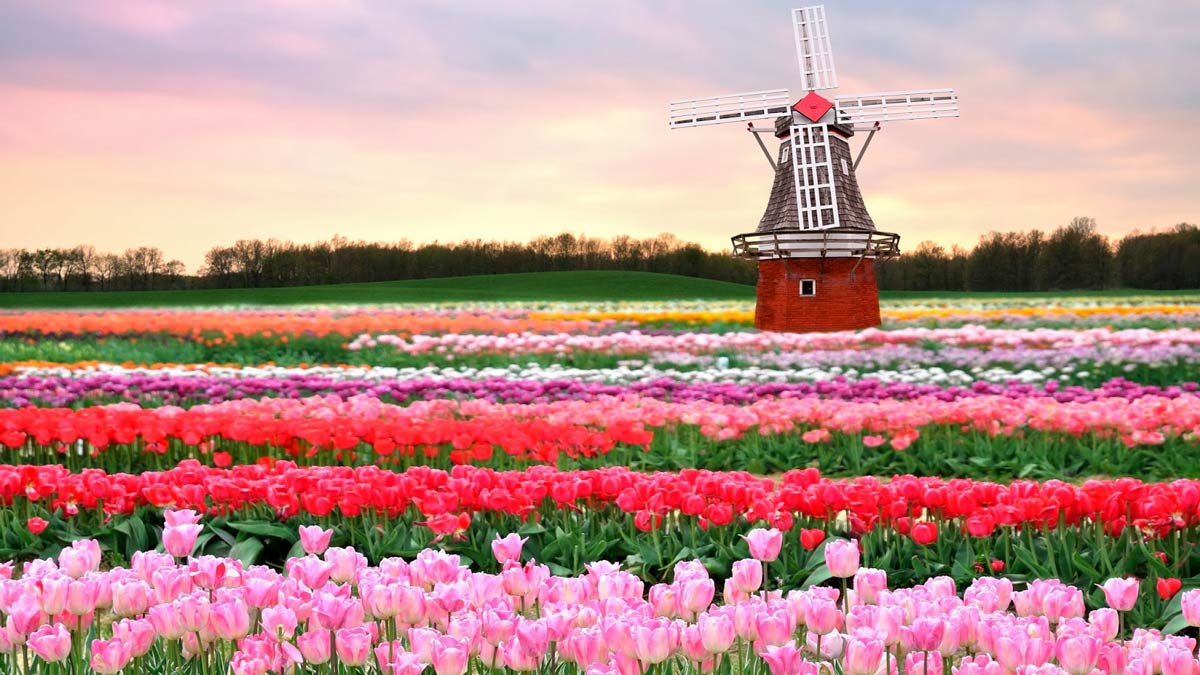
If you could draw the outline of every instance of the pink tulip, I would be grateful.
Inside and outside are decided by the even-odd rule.
[[[700,664],[710,660],[712,656],[704,646],[699,628],[695,625],[686,625],[680,631],[680,652],[685,659],[692,664]]]
[[[236,641],[248,635],[250,624],[249,610],[244,600],[239,596],[212,603],[209,608],[208,624],[214,635],[223,640]]]
[[[68,589],[72,579],[64,574],[52,574],[41,578],[41,595],[40,599],[42,611],[51,616],[64,612],[67,602]]]
[[[1110,642],[1105,644],[1101,650],[1100,658],[1098,663],[1098,667],[1105,672],[1114,674],[1125,673],[1129,663],[1129,653],[1123,644]]]
[[[794,642],[790,641],[784,645],[767,647],[761,651],[760,656],[768,665],[771,675],[810,675],[816,672],[815,664],[809,664],[802,657],[801,651],[797,649]],[[810,670],[809,666],[813,666]]]
[[[734,623],[732,619],[725,613],[708,613],[700,616],[696,624],[699,630],[702,643],[707,651],[711,654],[718,654],[726,652],[732,645],[736,637]]]
[[[325,551],[324,559],[333,566],[330,572],[330,578],[336,583],[349,583],[356,579],[359,570],[367,566],[366,557],[351,548],[330,548]]]
[[[21,637],[27,636],[45,621],[45,616],[41,610],[41,605],[33,594],[19,595],[16,600],[11,602],[6,609],[8,614],[8,627],[10,631]]]
[[[318,526],[301,526],[298,531],[301,545],[303,550],[308,554],[319,555],[323,554],[329,546],[333,533],[333,529],[324,529]]]
[[[715,593],[715,584],[711,578],[695,578],[675,582],[679,585],[678,600],[680,607],[686,614],[686,618],[707,610],[713,601]]]
[[[922,617],[914,620],[911,625],[902,628],[902,637],[905,644],[910,650],[919,651],[934,651],[938,649],[946,631],[946,622],[937,618],[928,618]]]
[[[262,629],[266,634],[279,641],[290,640],[295,634],[298,624],[298,619],[295,612],[289,608],[281,606],[263,608],[261,615]]]
[[[64,625],[56,623],[44,625],[29,635],[26,643],[33,652],[44,661],[52,663],[65,660],[70,654],[72,645],[71,634]]]
[[[759,643],[764,646],[769,645],[777,646],[785,644],[791,637],[795,630],[795,623],[787,611],[783,609],[772,611],[764,611],[759,613],[755,619],[755,626]]]
[[[467,670],[469,654],[469,650],[466,644],[460,640],[448,636],[444,636],[433,642],[431,653],[431,663],[437,675],[463,675]]]
[[[1102,589],[1108,606],[1118,611],[1129,611],[1136,605],[1139,588],[1139,581],[1135,578],[1110,578],[1098,587]]]
[[[605,650],[605,646],[602,632],[594,628],[584,628],[576,631],[569,636],[570,646],[574,663],[584,666],[598,661],[601,655]]]
[[[1103,608],[1092,611],[1088,616],[1088,623],[1096,630],[1100,637],[1106,641],[1110,641],[1116,638],[1119,631],[1119,616],[1116,610],[1109,608]]]
[[[339,660],[343,663],[350,666],[360,666],[366,663],[370,656],[372,641],[372,637],[368,629],[364,626],[340,629],[336,633],[335,647]]]
[[[326,629],[310,629],[296,638],[296,644],[306,663],[317,664],[323,664],[331,659],[331,640],[330,631]]]
[[[165,527],[174,527],[184,525],[189,525],[198,524],[201,519],[201,515],[193,510],[176,510],[168,509],[163,512]]]
[[[654,610],[656,616],[665,617],[676,617],[679,613],[678,600],[674,588],[666,584],[656,584],[649,590],[649,601]]]
[[[908,654],[904,661],[905,671],[907,675],[943,675],[943,660],[940,655],[932,654],[926,651],[915,651]]]
[[[147,618],[159,636],[167,640],[173,640],[181,638],[186,632],[178,609],[171,604],[158,604],[148,609]]]
[[[881,640],[873,639],[863,639],[852,637],[846,640],[843,662],[843,672],[847,675],[874,675],[881,668],[884,652],[884,644]]]
[[[150,576],[154,602],[159,604],[172,602],[180,596],[193,590],[194,584],[192,579],[185,569],[174,566],[173,561],[171,566],[155,570]]]
[[[952,668],[953,675],[1006,675],[1006,672],[1002,666],[986,654],[980,654],[973,657],[967,657],[962,659],[958,665]]]
[[[643,665],[652,665],[666,661],[679,646],[679,630],[666,620],[649,620],[639,625],[632,626],[631,633],[633,638],[636,657]]]
[[[71,547],[62,549],[58,557],[59,567],[64,573],[73,578],[79,578],[88,572],[97,570],[101,561],[101,554],[98,542],[91,540],[80,540],[72,543]]]
[[[810,598],[804,609],[804,623],[812,633],[819,635],[826,635],[837,629],[842,621],[842,614],[834,601],[824,598]]]
[[[853,589],[860,602],[871,604],[875,604],[878,592],[887,589],[887,573],[883,570],[862,567],[853,574]]]
[[[1200,665],[1189,649],[1168,648],[1162,653],[1161,660],[1162,675],[1195,675],[1200,669]]]
[[[342,597],[328,593],[319,593],[314,596],[314,615],[322,627],[334,630],[345,627],[352,627],[347,625],[347,621],[356,607],[361,608],[358,600],[350,597]]]
[[[311,555],[300,558],[291,558],[285,564],[288,574],[304,583],[310,589],[318,589],[324,586],[329,580],[334,568],[334,564]]]
[[[151,590],[148,584],[139,580],[132,580],[128,581],[112,583],[112,612],[120,617],[131,617],[143,614],[147,611],[150,605]]]
[[[196,632],[207,626],[211,607],[206,593],[202,591],[195,591],[177,599],[174,604],[178,607],[179,616],[185,632]]]
[[[750,594],[756,592],[761,587],[763,580],[763,566],[758,560],[748,559],[735,561],[732,566],[730,579],[734,588],[741,593]]]
[[[502,538],[497,534],[496,538],[491,542],[491,547],[494,557],[503,567],[509,563],[519,563],[521,556],[523,545],[528,538],[521,538],[517,533],[511,533]]]
[[[1073,675],[1085,675],[1093,670],[1098,662],[1103,641],[1095,636],[1080,636],[1061,639],[1057,646],[1057,658],[1062,667]]]
[[[168,526],[164,529],[162,537],[164,549],[171,555],[177,558],[184,558],[191,554],[199,535],[203,529],[202,525],[185,523],[177,526]]]
[[[500,647],[500,651],[504,665],[513,670],[520,671],[532,671],[538,668],[541,663],[542,655],[529,650],[523,646],[520,640],[509,640]]]
[[[99,584],[95,579],[84,577],[85,578],[72,580],[67,589],[65,610],[76,616],[84,616],[94,612],[99,600],[100,591]]]
[[[131,652],[132,646],[117,637],[106,640],[93,640],[91,644],[89,664],[94,671],[103,675],[112,675],[122,670],[132,658]]]
[[[783,535],[781,531],[775,528],[765,529],[759,528],[751,530],[748,534],[743,536],[749,547],[750,554],[754,559],[764,562],[771,562],[777,559],[780,553],[783,540]]]
[[[856,541],[841,539],[834,539],[826,542],[824,552],[826,564],[832,576],[839,578],[850,578],[857,572],[860,566],[860,553]]]
[[[151,622],[143,619],[123,619],[112,624],[113,638],[121,640],[129,646],[131,658],[137,658],[149,652],[157,636],[156,632]]]
[[[1200,589],[1193,589],[1182,594],[1181,599],[1181,603],[1182,615],[1189,626],[1200,627]]]

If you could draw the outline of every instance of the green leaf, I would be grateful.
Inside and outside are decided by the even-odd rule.
[[[245,565],[249,566],[255,564],[258,556],[264,548],[264,545],[260,539],[252,537],[236,542],[230,549],[229,556],[241,561]]]
[[[805,589],[814,585],[818,585],[832,578],[832,574],[826,565],[823,564],[815,570],[806,578],[801,587]]]
[[[292,541],[298,541],[298,532],[295,530],[276,523],[261,521],[241,521],[229,523],[229,527],[248,534]]]
[[[144,550],[148,548],[148,535],[144,522],[139,518],[127,518],[118,523],[113,529],[128,536],[130,546],[129,550],[132,551]]]
[[[1188,626],[1188,625],[1182,614],[1168,622],[1162,630],[1163,634],[1174,634]]]
[[[1073,554],[1072,559],[1076,567],[1082,570],[1089,575],[1090,578],[1094,580],[1101,580],[1104,576],[1099,570],[1087,562],[1086,558],[1081,554],[1077,552]]]

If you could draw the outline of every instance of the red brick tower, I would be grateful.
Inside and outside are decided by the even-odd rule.
[[[875,262],[899,255],[899,235],[877,231],[863,201],[854,171],[882,122],[958,116],[957,95],[950,89],[893,92],[825,98],[816,91],[838,87],[823,6],[793,9],[792,25],[805,96],[793,104],[786,89],[677,101],[670,107],[670,127],[678,128],[775,118],[774,129],[749,127],[775,173],[769,203],[755,231],[732,237],[735,256],[759,261],[755,325],[762,330],[798,332],[852,330],[880,325]],[[852,155],[848,141],[858,131],[870,132],[856,156]],[[770,153],[759,134],[771,133],[781,141],[777,156]]]

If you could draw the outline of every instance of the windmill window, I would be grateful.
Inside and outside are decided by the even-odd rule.
[[[800,296],[807,297],[815,296],[816,292],[815,279],[800,279]]]
[[[781,149],[780,158],[780,164],[786,163],[790,160],[791,156],[791,149],[790,145],[783,145]]]
[[[848,162],[845,158],[841,158],[841,166],[843,175],[849,175],[850,171]]]

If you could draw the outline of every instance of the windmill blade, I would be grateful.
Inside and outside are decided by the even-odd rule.
[[[839,226],[838,204],[827,125],[791,126],[790,140],[798,218],[798,223],[801,230],[827,229]]]
[[[670,103],[669,124],[670,128],[680,128],[752,120],[781,115],[788,114],[791,104],[788,89],[780,89],[674,101]]]
[[[837,122],[845,124],[868,124],[879,122],[958,117],[959,113],[957,96],[953,89],[932,89],[909,91],[876,93],[835,97],[835,106],[837,113]]]
[[[808,91],[836,88],[838,85],[831,44],[823,5],[792,9],[793,28],[802,86]]]

